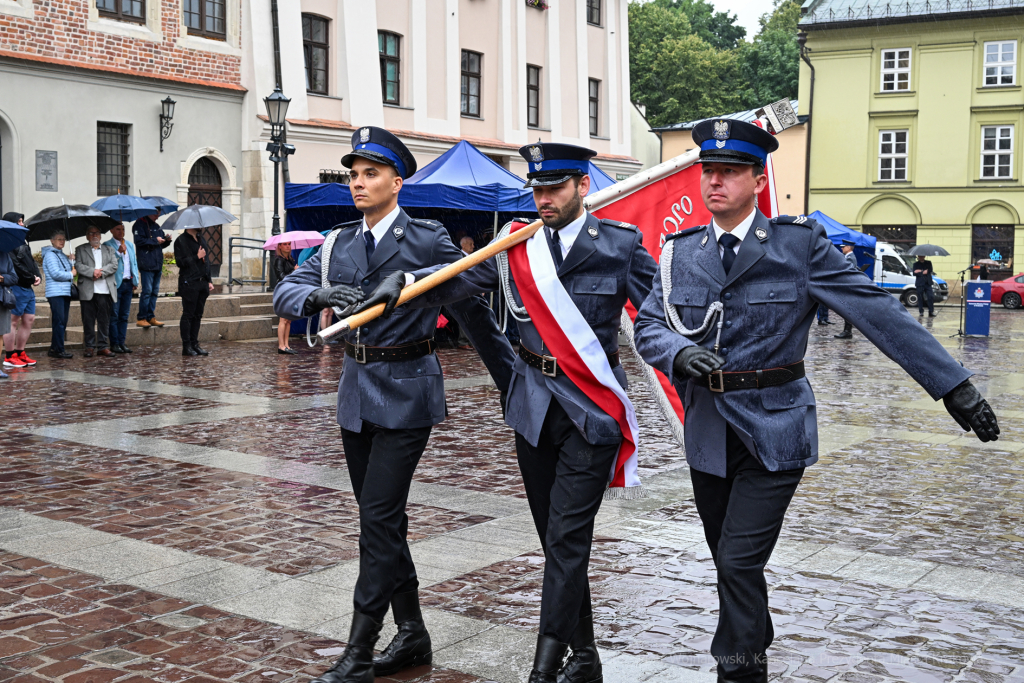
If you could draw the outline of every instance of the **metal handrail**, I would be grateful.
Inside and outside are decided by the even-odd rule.
[[[267,260],[267,252],[263,248],[264,240],[254,238],[236,237],[229,237],[228,258],[229,263],[228,284],[229,286],[234,283],[241,285],[250,284],[262,284],[265,292],[267,288],[267,272],[266,268]],[[261,279],[256,279],[246,280],[233,277],[233,252],[236,247],[239,249],[257,249],[261,251]],[[260,246],[254,246],[250,244],[240,244],[246,242],[254,243]],[[241,243],[236,245],[237,242]]]

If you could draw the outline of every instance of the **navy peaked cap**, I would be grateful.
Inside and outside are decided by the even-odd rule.
[[[714,162],[753,165],[766,165],[768,154],[778,149],[779,145],[778,140],[767,131],[753,124],[731,119],[718,118],[702,121],[693,128],[692,138],[701,148],[699,163],[709,163]]]
[[[598,153],[594,150],[574,145],[558,143],[543,143],[539,142],[521,147],[519,153],[528,163],[529,171],[527,175],[528,180],[524,187],[528,188],[559,184],[574,176],[583,176],[589,173],[589,160]]]
[[[395,168],[402,178],[407,179],[417,171],[417,164],[411,152],[399,138],[383,128],[369,126],[357,129],[352,136],[353,151],[341,158],[341,164],[347,168],[351,168],[356,158],[361,157],[374,162],[389,165]]]

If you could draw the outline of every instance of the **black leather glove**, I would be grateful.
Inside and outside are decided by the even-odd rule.
[[[307,317],[318,313],[322,310],[332,307],[344,308],[360,302],[363,298],[363,290],[345,285],[338,285],[327,288],[317,289],[310,293],[304,303],[303,315]]]
[[[948,412],[965,431],[973,430],[978,438],[983,442],[997,440],[1000,432],[995,414],[987,402],[968,379],[943,396],[943,402]]]
[[[384,278],[375,290],[359,305],[351,312],[355,314],[381,303],[385,303],[385,308],[382,314],[385,318],[389,317],[398,303],[400,295],[405,283],[405,273],[397,271]]]
[[[499,395],[499,402],[503,420],[506,416],[507,404],[507,392],[503,391]]]
[[[673,371],[677,377],[688,376],[696,379],[700,379],[721,368],[724,362],[719,357],[709,350],[699,346],[686,346],[678,353],[673,362]]]

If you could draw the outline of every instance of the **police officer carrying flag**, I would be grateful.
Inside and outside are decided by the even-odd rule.
[[[385,317],[365,325],[346,336],[344,365],[339,385],[337,414],[345,456],[360,514],[359,573],[354,593],[354,611],[347,648],[332,668],[315,681],[319,683],[363,683],[432,661],[431,642],[419,607],[417,575],[406,539],[408,520],[405,510],[412,477],[433,427],[446,417],[442,372],[433,338],[439,311],[437,306],[389,316],[396,302],[388,299],[389,292],[402,290],[408,272],[429,266],[450,263],[464,257],[439,222],[409,218],[396,201],[404,180],[416,171],[416,161],[405,145],[387,130],[365,126],[352,135],[353,150],[341,160],[351,171],[350,189],[356,207],[364,214],[363,220],[339,226],[328,237],[320,253],[310,258],[279,284],[274,293],[274,311],[288,320],[317,314],[330,306],[343,316],[379,302],[389,300]],[[484,301],[476,297],[450,308],[503,392],[508,389],[513,352]],[[399,632],[380,657],[374,658],[373,649],[390,605]]]
[[[994,413],[969,380],[970,374],[892,296],[875,286],[834,248],[820,225],[802,216],[768,219],[756,209],[756,196],[767,184],[764,168],[768,153],[778,148],[777,140],[759,127],[744,122],[719,119],[698,123],[692,134],[700,149],[702,195],[713,222],[668,236],[651,293],[640,310],[635,323],[636,346],[644,360],[667,375],[681,394],[685,411],[685,442],[695,501],[716,566],[720,601],[719,624],[710,648],[718,663],[718,681],[747,683],[768,681],[766,651],[774,637],[763,570],[777,541],[785,513],[805,469],[818,460],[814,394],[805,376],[803,356],[818,303],[836,311],[914,378],[934,400],[942,399],[949,413],[965,431],[973,429],[981,441],[995,440],[1000,433]]]
[[[517,456],[533,517],[546,557],[537,648],[529,682],[543,683],[599,683],[604,679],[596,645],[587,571],[596,515],[609,483],[620,496],[634,495],[638,488],[629,475],[629,462],[619,467],[624,445],[635,444],[635,414],[625,395],[626,378],[618,358],[618,332],[621,314],[627,299],[638,307],[646,297],[657,268],[635,226],[594,217],[582,207],[590,186],[588,163],[595,151],[567,144],[537,143],[519,149],[529,164],[528,182],[545,228],[506,255],[488,260],[409,302],[407,306],[448,304],[485,291],[497,290],[518,323],[522,341],[507,399],[506,424],[515,430]],[[419,279],[437,268],[428,268],[414,274]],[[563,661],[570,646],[573,656]]]

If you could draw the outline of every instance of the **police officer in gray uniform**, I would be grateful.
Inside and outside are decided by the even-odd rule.
[[[774,637],[763,570],[775,545],[789,503],[806,468],[818,460],[814,394],[804,374],[803,358],[816,306],[822,303],[854,323],[870,341],[907,371],[935,400],[942,398],[948,411],[964,430],[973,429],[982,442],[996,439],[999,431],[994,414],[968,379],[971,375],[891,295],[878,288],[837,252],[820,225],[802,216],[768,219],[756,209],[756,195],[768,181],[762,171],[768,154],[779,146],[775,138],[753,124],[717,119],[696,125],[692,136],[700,148],[702,198],[714,217],[713,223],[678,232],[667,239],[657,279],[635,322],[636,345],[644,360],[667,375],[681,394],[685,411],[685,443],[696,505],[717,570],[721,616],[710,650],[718,663],[718,680],[747,683],[768,681],[766,651]]]
[[[849,240],[843,239],[841,242],[841,250],[845,259],[849,262],[854,269],[860,270],[854,250],[855,243]],[[843,339],[849,339],[853,337],[852,332],[853,326],[851,321],[844,319],[844,329],[833,337]]]
[[[601,683],[603,675],[594,637],[592,610],[587,572],[594,524],[623,437],[617,421],[602,410],[561,370],[529,316],[510,272],[491,259],[412,301],[413,306],[447,304],[481,292],[499,290],[518,322],[522,340],[507,400],[506,424],[515,430],[517,454],[531,510],[546,556],[538,643],[529,683]],[[618,332],[621,314],[627,299],[638,307],[646,298],[657,267],[635,226],[594,217],[583,208],[582,200],[589,190],[588,161],[596,152],[567,144],[540,143],[519,149],[531,168],[526,186],[532,189],[560,282],[597,336],[622,387],[627,380],[618,360]],[[564,655],[571,644],[572,655],[563,666]],[[415,273],[418,279],[435,269]]]
[[[374,320],[346,336],[344,366],[339,385],[337,414],[346,460],[360,512],[360,569],[354,593],[354,612],[347,649],[332,668],[316,680],[320,683],[367,683],[405,668],[431,663],[433,650],[419,608],[417,575],[406,540],[408,520],[405,510],[413,473],[427,443],[433,425],[442,421],[446,414],[442,373],[433,339],[439,308],[393,310],[391,302],[383,319]],[[353,150],[341,160],[351,171],[350,187],[356,207],[364,213],[364,220],[337,227],[319,254],[311,257],[280,283],[274,293],[275,312],[288,319],[313,315],[330,306],[350,309],[369,292],[400,290],[408,272],[464,257],[438,221],[411,219],[396,203],[403,181],[416,171],[416,161],[404,144],[387,130],[370,127],[357,130],[352,139]],[[450,309],[478,350],[502,391],[507,390],[514,353],[497,326],[494,316],[480,298],[474,298]],[[399,631],[382,655],[373,659],[373,648],[390,604]],[[359,310],[380,301],[379,296],[367,298]]]

